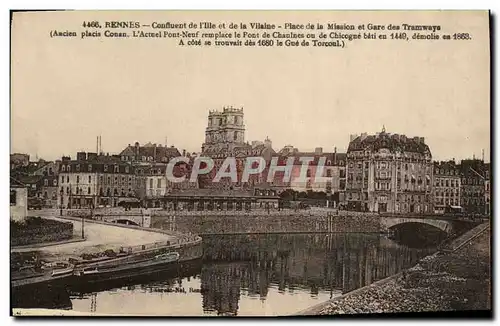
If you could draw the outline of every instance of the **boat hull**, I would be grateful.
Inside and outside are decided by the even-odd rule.
[[[130,264],[123,266],[117,266],[114,268],[100,269],[96,272],[86,274],[74,275],[73,280],[77,282],[86,284],[91,283],[106,282],[111,280],[115,280],[131,278],[138,276],[143,276],[160,272],[176,271],[185,267],[190,262],[186,261],[158,262],[153,261],[146,263]]]
[[[147,283],[156,280],[163,280],[177,277],[194,275],[201,272],[202,261],[201,257],[194,260],[171,263],[156,264],[149,266],[138,267],[119,270],[109,270],[109,271],[72,277],[70,288],[75,291],[81,293],[87,293],[96,291],[100,291],[107,288],[115,288],[128,285]]]

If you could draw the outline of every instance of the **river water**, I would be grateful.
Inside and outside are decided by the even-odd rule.
[[[243,316],[286,315],[294,313],[394,274],[413,265],[421,258],[433,252],[434,248],[412,248],[398,244],[379,234],[274,234],[270,235],[230,235],[204,236],[204,256],[202,260],[192,262],[189,266],[118,282],[107,282],[93,286],[72,285],[29,289],[29,293],[13,293],[12,307],[37,308],[52,308],[109,314],[184,316],[201,316],[234,315]]]

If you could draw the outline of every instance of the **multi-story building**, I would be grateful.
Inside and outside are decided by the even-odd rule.
[[[314,152],[302,152],[292,146],[288,145],[278,152],[279,156],[279,165],[286,165],[288,157],[294,157],[294,163],[289,182],[283,182],[284,172],[275,173],[274,183],[284,189],[290,189],[301,192],[323,192],[328,196],[332,196],[332,201],[338,204],[344,197],[346,182],[346,153],[337,153],[336,147],[333,152],[323,152],[323,148],[317,147]],[[301,178],[303,158],[313,158],[313,161],[309,163],[305,178]],[[322,175],[317,174],[322,167]],[[321,166],[322,161],[324,165]]]
[[[119,154],[120,159],[125,162],[142,163],[146,162],[153,163],[153,162],[160,163],[168,163],[172,158],[177,157],[182,155],[177,148],[173,146],[168,147],[160,144],[153,144],[149,142],[141,146],[138,141],[133,146],[130,144],[123,150]]]
[[[45,207],[56,207],[57,203],[58,185],[58,171],[60,162],[59,160],[53,161],[48,161],[40,160],[35,162],[28,162],[28,164],[16,167],[15,169],[11,170],[11,175],[18,180],[27,186],[28,192],[28,197],[31,198],[35,197],[43,199]]]
[[[134,166],[129,162],[122,162],[119,156],[99,155],[92,153],[78,152],[76,161],[68,157],[63,157],[60,165],[59,176],[59,188],[58,205],[62,205],[65,208],[86,208],[102,206],[117,206],[121,199],[128,197],[134,197],[136,184]]]
[[[190,178],[192,171],[192,166],[193,160],[189,163],[183,162],[179,162],[172,168],[172,173],[175,178],[185,177],[184,181],[180,182],[175,182],[169,179],[167,175],[167,193],[170,193],[174,191],[180,190],[184,190],[195,189],[199,188],[198,180],[191,182]]]
[[[332,184],[331,188],[332,200],[338,204],[345,202],[346,182],[347,173],[346,172],[346,163],[347,157],[346,153],[338,153],[335,147],[332,159],[332,165],[333,169],[332,174]]]
[[[446,207],[453,206],[460,206],[460,192],[461,186],[460,167],[453,161],[438,162],[434,162],[433,181],[434,186],[433,189],[433,195],[434,213],[440,214],[445,212]]]
[[[10,168],[11,170],[15,169],[19,167],[28,166],[28,165],[30,161],[30,157],[28,154],[18,153],[12,153],[14,154],[10,154]]]
[[[11,176],[10,181],[10,219],[17,222],[22,222],[26,219],[28,207],[28,191],[27,186]]]
[[[167,187],[167,181],[166,170],[167,164],[163,163],[153,163],[151,164],[143,164],[135,166],[136,175],[137,195],[146,205],[154,207],[158,205],[161,198],[165,196]]]
[[[241,178],[246,158],[251,156],[256,157],[263,157],[268,162],[275,153],[272,147],[272,142],[268,138],[263,142],[254,142],[251,144],[245,141],[245,136],[244,113],[242,108],[224,107],[222,112],[215,110],[209,112],[208,119],[208,123],[205,134],[205,141],[202,145],[202,151],[201,156],[209,157],[213,159],[214,163],[214,167],[210,173],[199,178],[199,184],[200,188],[230,189],[235,188],[245,188],[266,183],[265,171],[259,174],[250,175],[248,182],[242,183]],[[236,158],[238,178],[236,183],[229,178],[223,178],[218,182],[211,182],[228,156]]]
[[[486,188],[486,171],[489,170],[483,161],[478,159],[468,159],[466,160],[462,160],[460,165],[461,175],[461,205],[467,214],[485,214],[487,210],[485,190]]]
[[[350,141],[347,153],[347,168],[346,205],[348,210],[400,213],[432,213],[432,186],[431,182],[433,173],[431,152],[423,137],[416,137],[410,138],[404,135],[386,133],[385,128],[381,132],[374,135],[368,135],[364,133],[360,135],[351,135]]]

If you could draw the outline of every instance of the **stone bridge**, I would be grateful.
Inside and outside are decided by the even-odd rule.
[[[106,222],[140,226],[145,227],[150,227],[151,223],[151,218],[149,214],[120,213],[118,214],[108,214],[104,215],[95,214],[94,219]]]
[[[382,231],[387,231],[392,228],[396,226],[408,223],[417,223],[430,225],[435,227],[449,234],[453,231],[453,221],[451,220],[435,218],[435,217],[422,218],[412,217],[398,217],[382,216],[380,222]]]

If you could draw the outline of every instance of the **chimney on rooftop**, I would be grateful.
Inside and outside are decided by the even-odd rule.
[[[95,161],[97,158],[97,153],[93,153],[89,152],[88,154],[87,152],[87,160],[90,161]]]
[[[186,155],[186,151],[187,150],[183,149],[182,154],[183,157],[187,156]]]
[[[322,147],[319,147],[315,148],[315,155],[321,155],[322,153]]]
[[[139,152],[140,146],[139,142],[135,142],[134,147],[135,145],[135,150],[136,160],[139,156]]]
[[[85,161],[87,158],[87,153],[85,152],[78,152],[77,155],[77,160],[81,161]]]

